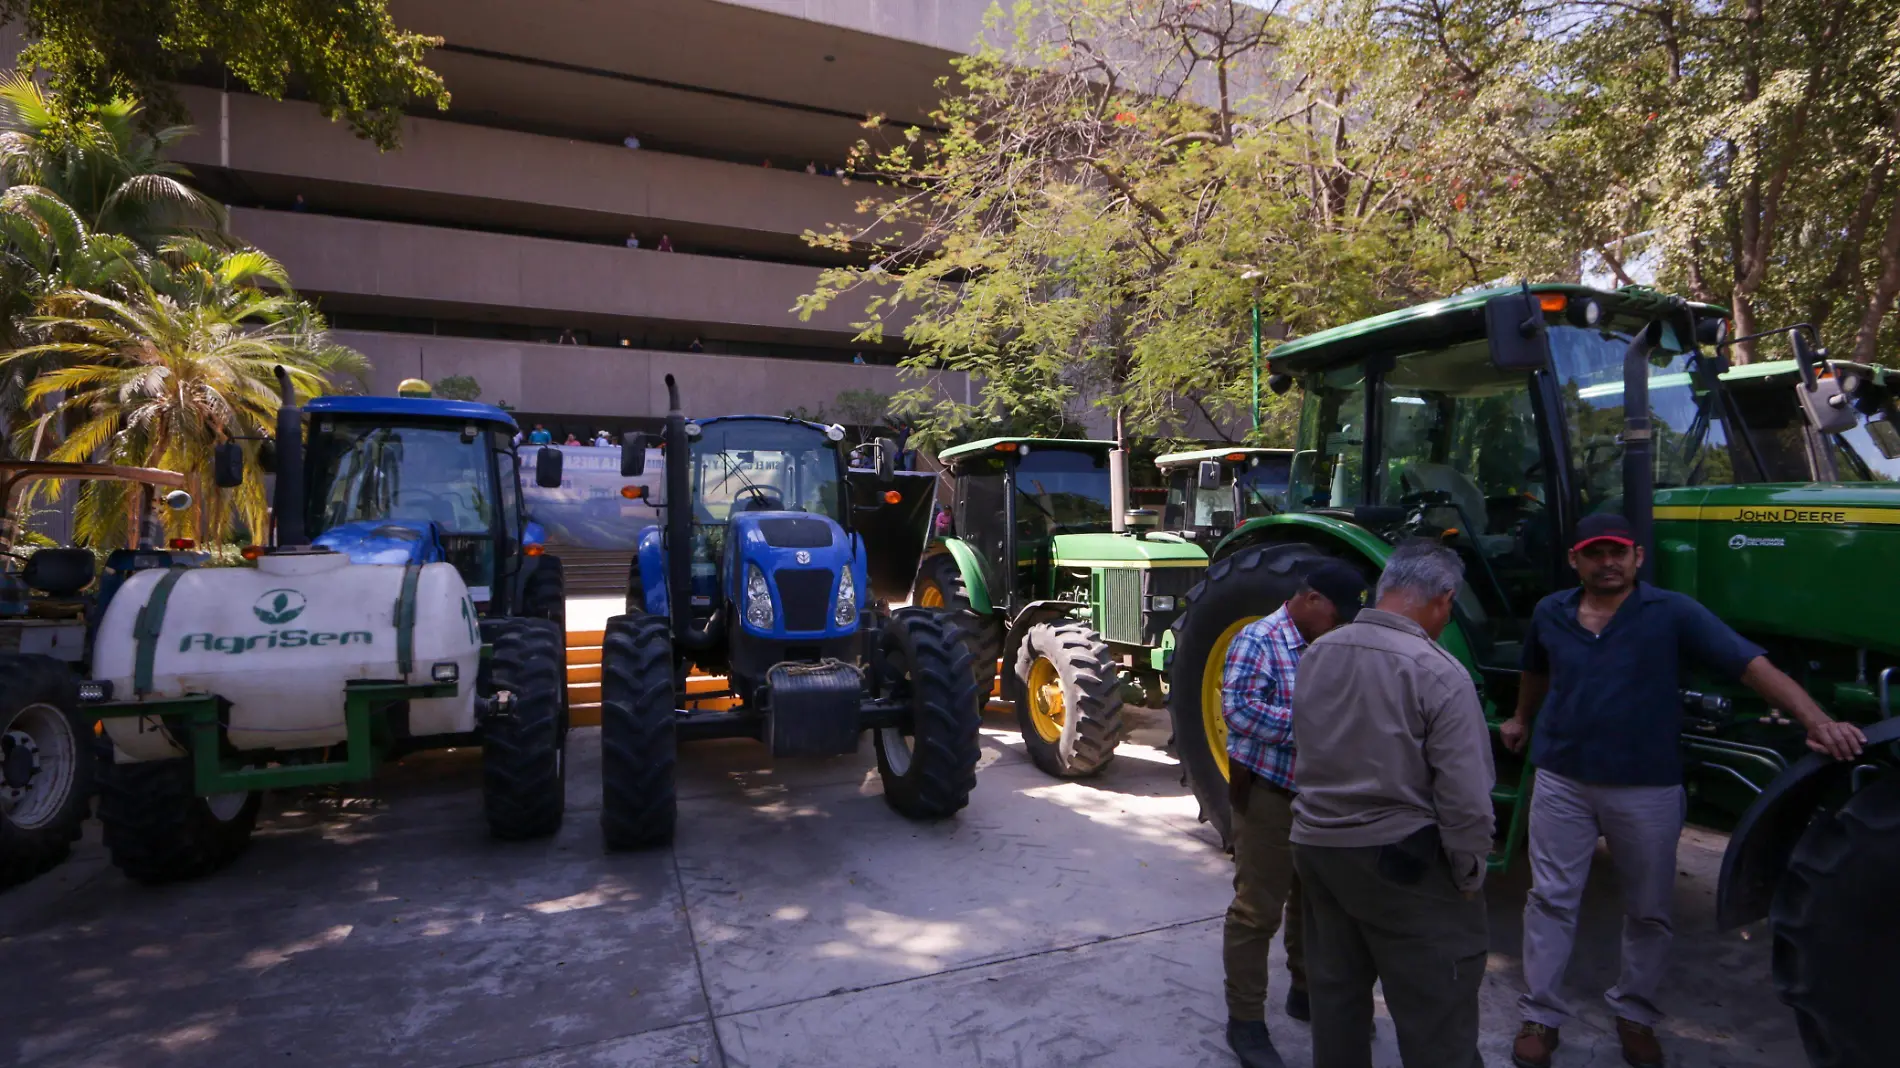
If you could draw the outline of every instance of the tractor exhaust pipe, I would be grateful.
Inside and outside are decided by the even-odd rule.
[[[1624,389],[1623,471],[1624,514],[1636,542],[1645,554],[1639,577],[1646,581],[1653,581],[1655,553],[1653,538],[1654,443],[1649,408],[1649,355],[1660,342],[1663,323],[1655,320],[1636,334],[1625,351],[1623,363]]]
[[[273,505],[277,535],[276,544],[280,546],[304,545],[308,541],[304,520],[304,485],[303,442],[301,417],[290,375],[286,368],[280,365],[274,368],[280,391],[280,409],[277,415],[275,440],[277,456]]]
[[[1109,453],[1111,528],[1113,532],[1122,533],[1127,531],[1128,482],[1127,441],[1125,431],[1125,408],[1118,408],[1115,415],[1114,426],[1115,447]]]
[[[703,630],[694,628],[691,619],[691,562],[693,503],[691,496],[691,458],[685,418],[676,379],[669,373],[665,378],[669,406],[663,429],[666,505],[664,532],[666,549],[668,606],[675,643],[682,647],[696,651],[712,646],[718,621],[716,613]]]

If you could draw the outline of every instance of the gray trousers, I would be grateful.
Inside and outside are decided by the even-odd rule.
[[[1527,838],[1533,884],[1524,912],[1523,965],[1528,992],[1519,1002],[1523,1019],[1558,1028],[1571,1016],[1560,990],[1573,945],[1580,903],[1599,836],[1605,839],[1617,873],[1624,909],[1620,978],[1605,996],[1614,1015],[1652,1026],[1662,1017],[1655,1003],[1673,936],[1671,906],[1676,874],[1676,853],[1687,805],[1682,787],[1589,785],[1541,770],[1536,773]]]
[[[1295,844],[1292,849],[1302,888],[1306,926],[1306,966],[1312,1016],[1313,1063],[1318,1068],[1371,1068],[1372,991],[1375,980],[1382,984],[1405,1068],[1469,1068],[1482,1063],[1477,1050],[1479,989],[1486,970],[1487,929],[1485,901],[1481,895],[1465,896],[1452,883],[1449,863],[1440,852],[1416,882],[1398,883],[1379,868],[1380,847],[1319,847]]]

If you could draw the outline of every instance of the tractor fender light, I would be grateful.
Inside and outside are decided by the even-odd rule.
[[[1568,301],[1565,295],[1561,293],[1543,293],[1538,295],[1538,301],[1541,312],[1554,313],[1565,311]]]
[[[639,485],[628,485],[621,488],[620,495],[624,498],[630,500],[638,500],[643,499],[646,495],[646,487]]]
[[[1018,443],[1012,442],[1001,442],[994,446],[995,451],[1004,452],[1013,452],[1018,450]]]
[[[435,682],[444,684],[457,682],[459,678],[459,666],[453,662],[434,663],[431,668],[431,677]]]
[[[882,496],[884,503],[893,505],[901,502],[902,498],[902,494],[896,490],[886,490]]]
[[[241,551],[241,556],[248,561],[254,561],[258,559],[267,552],[266,547],[254,545],[244,547]]]
[[[1234,452],[1226,455],[1224,459],[1230,462],[1239,462],[1246,459],[1246,454],[1238,452]]]
[[[530,543],[524,547],[523,551],[526,556],[533,557],[538,557],[543,555],[546,550],[545,545],[540,543]]]
[[[175,550],[190,550],[196,547],[194,539],[186,538],[172,538],[168,544],[170,549]]]
[[[113,693],[113,686],[111,680],[86,680],[78,683],[78,698],[82,703],[95,704],[111,701]]]

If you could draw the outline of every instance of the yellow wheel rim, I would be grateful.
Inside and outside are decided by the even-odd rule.
[[[1227,739],[1228,734],[1222,708],[1222,694],[1224,666],[1231,644],[1243,628],[1264,617],[1260,616],[1244,616],[1232,623],[1218,636],[1204,664],[1201,694],[1204,733],[1216,766],[1224,780],[1230,779]]]
[[[1062,692],[1059,674],[1053,662],[1047,658],[1038,656],[1031,665],[1027,686],[1031,723],[1042,741],[1053,744],[1060,741],[1066,716],[1066,707]]]
[[[933,582],[924,582],[918,592],[917,603],[918,607],[935,608],[944,607],[945,601],[941,589]]]

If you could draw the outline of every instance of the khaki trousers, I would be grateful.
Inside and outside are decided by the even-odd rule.
[[[1268,990],[1268,952],[1274,936],[1282,927],[1283,912],[1289,919],[1284,925],[1288,971],[1293,988],[1306,987],[1300,879],[1293,866],[1289,838],[1292,821],[1292,795],[1254,777],[1250,784],[1237,784],[1232,794],[1246,806],[1234,812],[1234,899],[1225,916],[1224,937],[1225,993],[1230,1019],[1263,1021]],[[1234,763],[1235,775],[1253,775]]]

